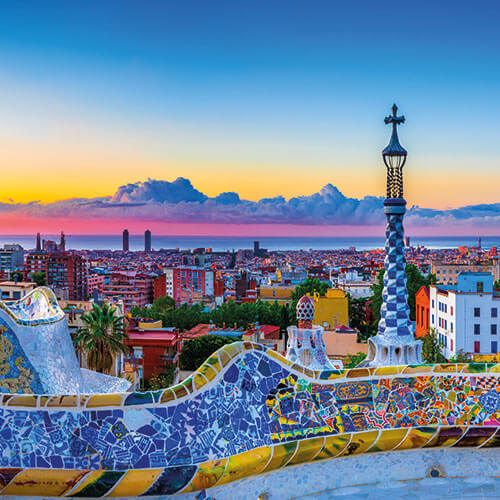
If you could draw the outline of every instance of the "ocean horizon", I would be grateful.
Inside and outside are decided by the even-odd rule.
[[[177,236],[173,235],[165,236],[152,234],[152,246],[153,250],[168,249],[177,249],[184,250],[196,248],[210,248],[214,251],[221,251],[253,248],[253,241],[260,241],[260,247],[270,250],[321,250],[344,249],[354,247],[358,250],[365,250],[383,248],[385,241],[385,236],[375,237],[316,237],[238,237],[216,236]],[[122,246],[122,235],[76,235],[66,234],[66,248],[77,250],[120,250]],[[424,246],[431,249],[444,249],[455,248],[459,246],[477,246],[478,242],[477,236],[421,236],[409,238],[412,246]],[[36,245],[36,235],[0,235],[0,246],[7,244],[19,244],[26,250],[34,249]],[[144,236],[130,234],[129,245],[131,251],[139,251],[144,249]],[[485,249],[500,245],[500,236],[486,236],[481,238],[481,246]],[[42,235],[42,239],[59,241],[59,235]]]

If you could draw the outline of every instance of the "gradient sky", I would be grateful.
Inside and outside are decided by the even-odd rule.
[[[172,180],[179,176],[188,177],[196,188],[213,197],[222,191],[235,191],[248,200],[280,195],[287,197],[311,194],[330,182],[348,196],[383,195],[385,171],[379,153],[388,141],[390,131],[382,122],[395,100],[407,118],[399,134],[410,155],[406,169],[406,197],[409,203],[432,208],[458,207],[469,204],[499,202],[500,160],[500,36],[498,27],[500,4],[495,1],[391,2],[282,1],[140,2],[107,0],[92,2],[10,2],[2,6],[0,21],[0,163],[2,167],[0,201],[29,202],[112,195],[120,185],[150,178]]]

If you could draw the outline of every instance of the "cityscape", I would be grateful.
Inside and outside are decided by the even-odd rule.
[[[422,7],[362,2],[359,11],[342,3],[314,4],[182,6],[166,2],[43,6],[31,2],[7,7],[2,59],[6,72],[0,88],[17,99],[1,98],[7,117],[0,136],[4,175],[0,213],[0,495],[9,498],[139,498],[194,500],[378,499],[497,498],[500,494],[500,203],[498,199],[498,68],[483,67],[497,52],[500,40],[490,35],[499,6],[486,1],[480,13],[456,6],[433,6],[432,17]],[[407,26],[397,44],[392,29],[405,18]],[[387,49],[386,74],[372,65]]]

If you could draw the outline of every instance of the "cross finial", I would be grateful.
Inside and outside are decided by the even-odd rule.
[[[395,103],[392,107],[392,115],[387,116],[384,120],[385,124],[393,124],[393,129],[395,129],[397,125],[399,125],[405,122],[405,118],[404,115],[400,116],[397,116],[398,107]]]

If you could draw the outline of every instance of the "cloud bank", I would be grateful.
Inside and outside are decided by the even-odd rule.
[[[384,223],[383,197],[366,196],[360,199],[345,197],[335,185],[327,184],[318,192],[311,195],[294,197],[288,200],[281,196],[253,201],[242,199],[236,192],[223,192],[213,198],[194,188],[190,180],[180,177],[172,182],[154,179],[120,186],[112,196],[97,198],[75,198],[49,203],[32,202],[27,204],[5,203],[0,204],[0,213],[23,216],[43,218],[67,217],[76,219],[93,218],[143,220],[167,222],[234,224],[291,224],[314,225],[368,225]],[[500,224],[500,203],[467,206],[446,210],[427,209],[416,206],[409,208],[406,218],[406,224],[416,226],[462,225],[493,226]]]

